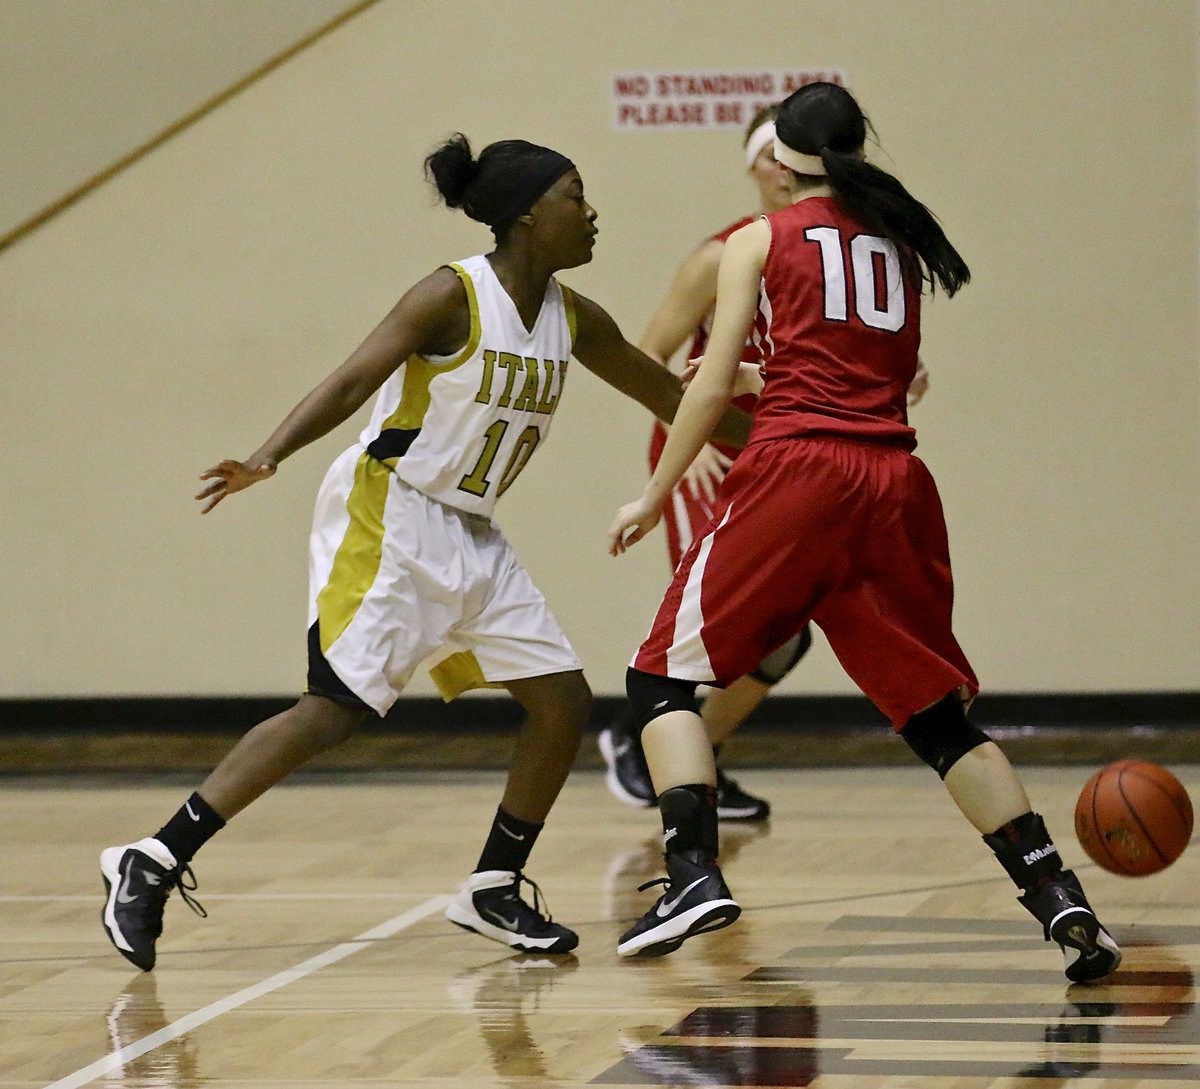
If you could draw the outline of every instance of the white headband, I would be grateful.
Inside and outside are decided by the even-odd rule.
[[[761,150],[775,139],[775,124],[773,120],[767,120],[755,129],[746,140],[745,147],[745,154],[747,167],[753,167],[755,161]]]
[[[777,161],[799,174],[822,176],[827,174],[825,166],[820,156],[803,154],[794,150],[783,143],[776,135],[774,141],[774,155]]]

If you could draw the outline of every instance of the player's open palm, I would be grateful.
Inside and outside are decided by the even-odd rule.
[[[220,501],[229,495],[247,488],[256,483],[273,476],[276,471],[275,465],[269,462],[252,465],[231,459],[225,459],[201,474],[199,479],[211,481],[194,498],[205,503],[200,513],[205,514],[211,511]]]
[[[616,556],[622,554],[632,545],[638,542],[658,524],[662,516],[661,505],[649,503],[646,499],[641,498],[636,501],[621,507],[609,529],[609,555]]]

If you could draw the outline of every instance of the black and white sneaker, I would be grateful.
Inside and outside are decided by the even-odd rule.
[[[472,873],[445,910],[445,917],[457,925],[520,951],[530,953],[567,953],[578,946],[578,937],[576,933],[554,922],[548,913],[542,914],[544,905],[537,885],[519,872],[494,870]],[[520,897],[520,883],[528,884],[534,891],[534,907],[526,903]]]
[[[1061,879],[1018,897],[1023,906],[1042,923],[1046,940],[1056,942],[1062,950],[1065,961],[1065,975],[1073,983],[1096,981],[1112,973],[1120,964],[1122,956],[1119,946],[1103,927],[1090,906],[1074,873],[1068,870],[1062,872]]]
[[[135,843],[106,849],[100,854],[100,866],[106,892],[106,901],[101,918],[109,938],[119,952],[143,971],[153,970],[156,959],[156,942],[162,931],[164,906],[172,890],[178,887],[182,898],[197,915],[207,917],[204,908],[188,894],[197,887],[190,866],[179,864],[169,850],[157,839],[147,838]],[[185,876],[191,883],[185,885]]]
[[[647,763],[639,740],[626,717],[622,716],[600,731],[597,744],[607,766],[606,781],[609,790],[618,800],[633,807],[644,808],[653,806],[656,802],[656,797]]]
[[[717,814],[719,819],[725,821],[744,821],[751,822],[768,820],[770,813],[770,805],[766,800],[750,794],[741,788],[737,782],[723,772],[718,765],[717,772]]]
[[[668,954],[679,948],[688,938],[728,926],[740,916],[741,908],[733,899],[715,862],[701,862],[676,853],[666,855],[668,877],[656,879],[640,886],[639,891],[658,884],[666,884],[666,890],[652,908],[618,940],[617,953],[623,957],[655,957]]]

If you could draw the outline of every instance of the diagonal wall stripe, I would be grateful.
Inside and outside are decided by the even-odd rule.
[[[270,59],[103,170],[93,176],[0,238],[0,253],[8,248],[171,139],[187,129],[304,50],[379,2],[381,0],[360,0],[351,7]]]

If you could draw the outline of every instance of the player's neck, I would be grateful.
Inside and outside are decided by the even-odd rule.
[[[553,272],[535,254],[517,252],[499,248],[486,256],[501,285],[512,300],[527,328],[531,328],[539,313],[544,299],[548,282]]]
[[[822,182],[817,184],[800,186],[794,191],[792,202],[794,204],[806,199],[817,197],[831,197],[835,194],[833,189],[828,183]]]

